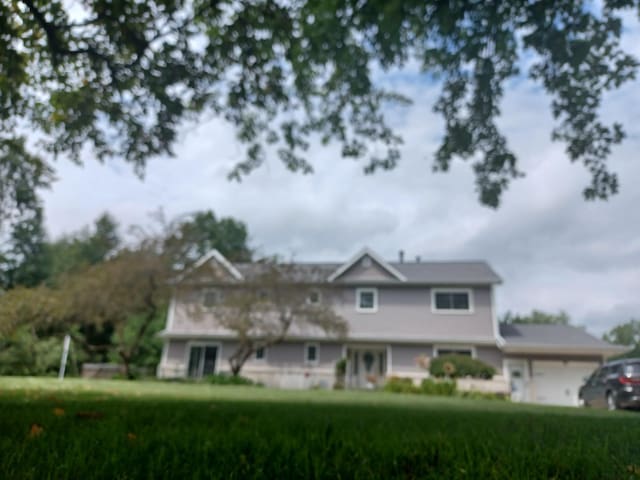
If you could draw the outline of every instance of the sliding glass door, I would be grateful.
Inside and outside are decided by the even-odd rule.
[[[201,378],[205,376],[214,374],[216,365],[218,347],[211,345],[192,345],[190,348],[188,368],[188,376],[191,378]]]

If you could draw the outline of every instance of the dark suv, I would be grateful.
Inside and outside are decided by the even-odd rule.
[[[635,408],[640,407],[640,358],[613,361],[605,364],[593,373],[579,391],[579,398],[585,406],[602,407],[612,410],[620,408]]]

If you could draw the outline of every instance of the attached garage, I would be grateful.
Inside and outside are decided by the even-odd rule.
[[[599,362],[559,361],[533,360],[532,366],[531,392],[535,403],[572,406],[578,406],[578,391],[585,377],[587,377],[599,366]]]
[[[582,329],[565,325],[511,324],[500,326],[500,332],[503,342],[502,349],[504,356],[504,372],[510,383],[512,392],[511,399],[516,401],[565,406],[578,406],[578,391],[583,382],[607,357],[625,351],[623,347],[613,345],[592,336]]]

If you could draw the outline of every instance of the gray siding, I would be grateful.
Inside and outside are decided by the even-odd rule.
[[[405,345],[399,344],[391,346],[391,366],[392,372],[418,372],[427,373],[424,369],[418,365],[416,361],[417,357],[422,356],[433,357],[433,345]]]
[[[185,362],[186,354],[186,348],[187,342],[183,340],[169,340],[167,347],[167,361],[174,363],[181,363]]]
[[[356,291],[358,284],[348,286],[344,285],[336,285],[333,294],[325,297],[333,303],[335,311],[346,320],[349,326],[349,339],[355,341],[369,341],[391,343],[403,342],[412,343],[466,343],[470,344],[493,342],[495,338],[491,302],[491,287],[472,287],[473,303],[473,313],[433,313],[431,306],[431,288],[426,286],[396,285],[377,286],[378,296],[378,307],[376,312],[357,312],[356,307]],[[213,311],[203,308],[199,305],[201,297],[194,292],[183,291],[176,295],[175,308],[170,316],[172,320],[167,331],[198,336],[232,336],[233,332],[226,331],[219,326],[215,319]],[[323,331],[310,329],[302,330],[294,326],[289,332],[291,337],[320,338],[324,336]],[[362,287],[367,284],[363,280]]]
[[[497,347],[480,346],[476,348],[476,358],[492,366],[496,369],[496,374],[501,375],[503,354]]]
[[[266,350],[266,356],[265,360],[256,360],[254,356],[247,360],[245,365],[249,367],[262,365],[272,367],[302,367],[306,364],[304,362],[305,346],[306,342],[286,342],[270,346]],[[332,368],[342,355],[342,344],[336,343],[323,343],[316,343],[319,347],[319,362],[317,366]],[[222,354],[219,358],[220,363],[219,368],[223,371],[229,370],[228,360],[238,346],[235,342],[222,342]]]
[[[374,313],[361,313],[356,311],[356,288],[344,288],[342,295],[337,296],[338,300],[335,307],[337,313],[347,320],[350,326],[350,337],[357,338],[403,339],[446,340],[490,340],[494,338],[493,321],[491,307],[491,295],[489,287],[473,288],[473,297],[474,309],[473,313],[433,313],[431,307],[431,289],[427,287],[389,286],[387,287],[378,287],[378,310]]]

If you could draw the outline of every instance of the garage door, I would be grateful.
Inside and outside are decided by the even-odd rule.
[[[597,362],[571,362],[549,361],[532,361],[532,395],[534,402],[539,403],[555,405],[578,406],[578,391],[583,382],[584,377],[587,377],[599,366]]]

